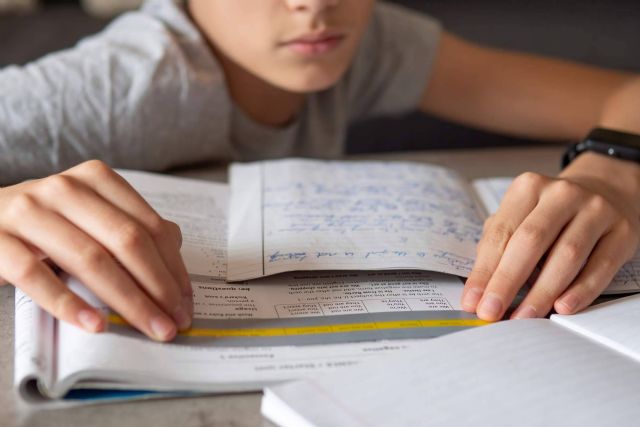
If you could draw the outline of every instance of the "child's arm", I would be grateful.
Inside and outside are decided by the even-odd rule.
[[[188,327],[193,311],[190,281],[180,254],[181,236],[178,226],[162,219],[133,189],[126,181],[100,161],[89,161],[56,175],[0,189],[0,283],[9,282],[20,288],[54,316],[92,332],[102,331],[106,326],[103,317],[64,285],[47,264],[47,258],[83,282],[103,301],[125,318],[129,323],[156,340],[169,340],[175,336],[176,330]]]
[[[490,321],[501,318],[517,292],[543,257],[547,256],[532,289],[516,311],[513,317],[537,317],[546,315],[553,306],[559,313],[575,313],[590,304],[608,284],[622,264],[634,255],[640,239],[640,165],[587,152],[580,156],[556,178],[527,173],[517,178],[509,190],[498,212],[487,221],[478,249],[477,261],[465,287],[463,307]],[[592,128],[598,125],[634,132],[640,132],[640,76],[530,55],[480,47],[445,34],[442,39],[433,74],[421,104],[424,111],[459,122],[493,131],[531,138],[558,140],[580,139]]]

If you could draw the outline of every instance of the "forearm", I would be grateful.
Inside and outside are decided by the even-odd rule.
[[[533,55],[479,47],[450,35],[444,34],[436,64],[421,107],[425,111],[450,120],[486,130],[528,138],[547,140],[574,140],[583,137],[592,127],[609,123],[630,131],[629,118],[625,118],[626,127],[620,118],[628,108],[629,100],[623,99],[627,88],[638,77],[631,73],[609,70]]]

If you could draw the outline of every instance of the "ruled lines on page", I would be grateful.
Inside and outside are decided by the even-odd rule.
[[[481,232],[482,216],[467,183],[453,171],[441,167],[412,163],[388,162],[351,162],[290,159],[232,166],[228,280],[242,280],[294,270],[337,269],[423,269],[467,276],[472,266],[476,244]]]

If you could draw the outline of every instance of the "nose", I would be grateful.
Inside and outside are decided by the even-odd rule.
[[[292,11],[301,12],[305,12],[313,14],[317,14],[321,12],[330,7],[335,6],[341,1],[339,0],[285,0],[287,7]]]

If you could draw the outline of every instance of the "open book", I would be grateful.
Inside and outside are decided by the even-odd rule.
[[[231,202],[229,185],[134,172],[120,172],[161,215],[179,224],[183,233],[182,254],[193,283],[195,306],[194,327],[169,344],[154,343],[126,325],[80,284],[70,279],[69,286],[109,316],[109,332],[93,335],[54,319],[36,306],[27,296],[16,290],[16,317],[15,382],[24,397],[83,397],[80,391],[90,389],[208,392],[257,390],[266,385],[293,379],[308,378],[356,365],[368,359],[422,345],[423,340],[485,323],[462,311],[459,305],[462,283],[459,278],[438,273],[466,274],[473,261],[473,250],[487,208],[495,205],[506,180],[485,182],[479,192],[449,169],[416,164],[367,162],[349,163],[294,160],[235,166],[232,171]],[[614,292],[639,290],[637,275],[622,272],[609,289]],[[289,272],[248,282],[227,283],[226,279],[259,276],[290,270],[326,270]],[[315,189],[310,196],[303,190],[312,184]],[[637,264],[625,266],[632,271]],[[227,229],[231,240],[227,245]]]
[[[26,295],[16,289],[15,310],[15,383],[21,395],[28,400],[64,397],[77,401],[148,397],[150,392],[221,392],[257,390],[275,382],[316,376],[334,370],[345,369],[366,360],[419,345],[424,339],[483,324],[476,317],[463,312],[459,306],[462,284],[459,278],[436,273],[415,271],[323,272],[291,273],[250,282],[226,284],[226,230],[229,190],[227,185],[151,174],[122,171],[122,175],[142,194],[161,215],[178,223],[183,231],[182,253],[193,283],[195,307],[193,327],[168,344],[155,343],[129,327],[74,279],[68,279],[69,286],[86,300],[104,311],[110,322],[107,333],[92,334],[55,319],[42,310]]]
[[[231,191],[228,251],[229,257],[227,275],[228,281],[245,280],[295,270],[331,270],[414,269],[435,271],[467,277],[473,267],[476,246],[486,217],[497,209],[503,194],[511,182],[510,178],[480,180],[470,183],[453,170],[431,165],[406,162],[357,162],[288,159],[233,165],[230,174]],[[640,290],[640,253],[623,267],[606,292],[632,292]]]
[[[262,404],[262,414],[280,426],[342,426],[346,427],[404,425],[450,426],[454,425],[531,426],[551,425],[576,426],[610,426],[637,425],[640,418],[637,387],[640,383],[640,294],[599,305],[572,316],[553,315],[550,319],[534,319],[502,322],[425,342],[422,346],[396,355],[375,359],[343,373],[266,388]]]

